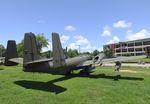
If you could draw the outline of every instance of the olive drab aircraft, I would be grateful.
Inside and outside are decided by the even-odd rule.
[[[135,57],[137,56],[129,57],[119,57],[110,59],[106,59],[104,53],[102,53],[93,58],[92,57],[91,55],[83,55],[72,58],[68,58],[66,59],[64,54],[60,40],[59,34],[57,33],[52,33],[52,39],[53,57],[51,58],[42,58],[39,54],[37,50],[37,46],[36,39],[35,35],[31,32],[29,33],[25,33],[24,38],[24,51],[23,58],[19,58],[17,52],[16,46],[16,42],[13,40],[9,40],[7,44],[6,54],[5,59],[5,65],[10,66],[16,65],[19,64],[23,64],[23,71],[26,72],[41,72],[55,74],[61,74],[70,75],[73,71],[78,69],[81,70],[80,73],[85,74],[89,74],[92,69],[96,69],[94,68],[98,65],[100,65],[104,62],[110,62],[121,61],[139,58],[144,57],[142,56]]]
[[[23,64],[23,71],[28,72],[42,72],[56,74],[68,74],[77,69],[82,69],[81,73],[82,72],[86,72],[86,73],[95,68],[91,62],[92,57],[89,55],[84,55],[72,58],[65,59],[59,36],[57,33],[52,33],[52,40],[53,54],[53,58],[47,59],[49,58],[41,58],[38,53],[37,48],[36,38],[34,34],[30,32],[31,33],[25,33],[24,40],[24,53],[23,58],[18,58],[18,57],[16,49],[16,45],[15,41],[11,40],[8,41],[7,46],[5,61],[5,65],[10,66],[15,65],[19,64],[17,63]]]

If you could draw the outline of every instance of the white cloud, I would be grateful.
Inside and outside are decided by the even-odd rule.
[[[63,43],[63,44],[67,42],[65,41],[67,41],[71,38],[69,36],[63,35],[62,35],[60,39],[61,39],[61,43]]]
[[[43,47],[42,50],[42,52],[46,52],[47,51],[52,50],[52,43],[50,42],[48,42],[48,46],[47,47]]]
[[[72,43],[67,47],[70,49],[75,49],[79,50],[79,45],[80,47],[80,51],[83,52],[91,52],[97,48],[93,46],[92,46],[89,40],[81,35],[77,36],[74,36],[74,39],[76,39],[76,42]]]
[[[97,47],[90,45],[92,44],[88,44],[87,46],[81,48],[81,52],[91,52],[95,50],[96,48]]]
[[[130,30],[127,31],[127,36],[125,37],[129,40],[135,40],[139,39],[148,38],[150,37],[150,32],[145,29],[142,29],[142,30],[136,33],[134,33]]]
[[[125,20],[122,20],[118,21],[118,22],[113,24],[113,27],[118,28],[126,28],[131,27],[132,23],[130,22],[126,22]]]
[[[101,52],[102,50],[103,52],[103,47],[101,47],[97,50]]]
[[[61,43],[63,44],[67,43],[65,42],[67,41],[71,38],[68,36],[64,35],[63,34],[60,38]],[[51,43],[49,40],[48,45],[47,47],[43,47],[42,50],[42,52],[45,52],[49,50],[52,50],[52,41]]]
[[[79,45],[80,47],[80,52],[91,52],[96,49],[100,51],[102,51],[102,48],[98,48],[94,46],[92,46],[91,42],[86,38],[81,35],[76,36],[72,37],[75,39],[75,42],[72,42],[72,43],[68,45],[68,49],[75,49],[79,50]],[[69,36],[63,35],[60,37],[62,45],[63,43],[67,43],[65,42],[67,41],[71,38]],[[42,52],[45,52],[49,50],[52,50],[52,42],[49,42],[49,43],[48,47],[46,47],[42,48]]]
[[[114,36],[113,39],[108,42],[107,43],[107,44],[111,44],[119,42],[121,40],[116,36]]]
[[[86,45],[90,43],[89,40],[81,35],[77,36],[74,36],[74,37],[77,41],[75,42],[79,45]]]
[[[70,49],[77,49],[78,51],[79,47],[76,43],[72,43],[67,47]]]
[[[75,31],[77,29],[73,26],[69,25],[65,27],[64,30],[69,31]]]
[[[110,27],[106,26],[105,25],[103,33],[102,32],[101,36],[110,36],[111,34]]]

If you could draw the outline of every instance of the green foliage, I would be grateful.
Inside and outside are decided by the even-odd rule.
[[[136,63],[141,62],[150,63],[150,58],[145,57],[145,58],[134,59],[125,61],[126,62],[131,63],[129,62],[133,63]]]
[[[67,50],[67,46],[66,48],[63,48],[63,50],[65,58],[68,58]]]
[[[45,51],[47,52],[42,52],[41,55],[43,57],[50,58],[52,55],[52,51]]]
[[[113,56],[113,50],[108,48],[104,50],[104,52],[107,58],[112,58]]]
[[[23,49],[24,51],[23,46],[23,39],[21,42],[17,44],[17,49],[18,55],[19,57],[23,57]]]
[[[100,52],[98,50],[94,50],[92,54],[94,55],[92,56],[97,56]]]
[[[72,58],[73,57],[79,56],[79,54],[77,50],[75,49],[73,49],[75,50],[69,49],[67,53],[68,57]]]
[[[5,55],[5,51],[6,51],[5,47],[1,44],[0,45],[0,57],[4,57]]]
[[[37,45],[38,53],[41,53],[41,51],[43,47],[47,47],[48,43],[48,39],[46,39],[43,33],[42,34],[38,34],[36,37]],[[23,46],[24,42],[23,44],[24,40],[21,41],[21,42],[17,44],[17,48],[18,54],[19,57],[23,57],[23,49],[24,51]]]
[[[80,55],[85,55],[83,54],[91,55],[93,55],[89,52],[84,52],[80,53]]]
[[[43,47],[47,47],[48,43],[48,39],[46,39],[43,33],[42,34],[38,34],[36,37],[37,45],[38,52],[40,53]]]
[[[88,77],[81,77],[78,75],[76,75],[72,77],[66,77],[62,75],[55,75],[43,73],[31,73],[23,72],[22,70],[22,66],[20,65],[18,66],[7,67],[5,66],[0,66],[0,103],[3,104],[59,104],[149,104],[150,100],[150,68],[146,69],[147,68],[138,68],[126,67],[122,67],[121,70],[130,70],[131,72],[115,72],[113,71],[115,67],[97,67],[95,71]],[[117,79],[119,80],[114,80],[114,78],[119,74],[121,78]],[[136,78],[142,78],[145,80],[136,80]],[[130,73],[133,71],[133,72],[137,71],[137,73]],[[76,74],[79,71],[75,71]],[[56,94],[55,92],[60,92]]]

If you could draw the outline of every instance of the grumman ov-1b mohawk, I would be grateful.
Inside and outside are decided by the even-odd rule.
[[[34,34],[30,32],[31,33],[25,33],[24,40],[24,53],[23,58],[18,58],[15,41],[9,40],[7,46],[7,48],[5,60],[5,65],[10,66],[17,65],[18,63],[23,64],[23,71],[28,72],[41,72],[55,74],[64,74],[68,75],[72,73],[74,69],[75,70],[79,69],[81,70],[80,73],[88,75],[92,69],[95,69],[95,66],[102,64],[104,62],[111,62],[122,61],[139,58],[144,57],[142,56],[135,57],[137,56],[129,57],[120,57],[109,59],[105,59],[105,55],[106,54],[102,53],[92,59],[92,56],[88,55],[84,55],[72,58],[69,58],[65,59],[65,55],[64,55],[60,40],[59,35],[56,33],[52,33],[52,40],[53,54],[53,58],[49,59],[45,58],[41,58],[37,50],[37,47],[36,38]]]
[[[17,54],[15,41],[8,41],[6,57],[5,65],[9,65],[9,66],[13,65],[17,65],[18,63],[23,64],[23,71],[28,72],[40,72],[56,74],[71,74],[73,70],[80,69],[81,71],[79,72],[88,74],[90,71],[91,70],[95,68],[94,62],[95,63],[99,63],[103,57],[103,55],[99,55],[102,56],[101,59],[97,58],[95,58],[93,62],[92,57],[93,56],[88,55],[84,55],[72,58],[65,59],[65,55],[64,55],[60,40],[59,35],[56,33],[52,33],[52,40],[53,54],[53,58],[49,59],[45,58],[41,58],[38,53],[37,48],[36,38],[34,34],[30,32],[31,33],[25,33],[24,40],[24,52],[23,59],[21,58],[17,58]]]

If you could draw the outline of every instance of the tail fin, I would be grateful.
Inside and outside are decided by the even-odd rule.
[[[58,33],[52,33],[52,38],[53,52],[53,67],[56,68],[62,67],[66,65],[65,63],[65,59],[63,51],[60,40],[59,35]]]
[[[38,53],[36,39],[35,35],[31,32],[29,33],[25,33],[24,40],[24,57],[23,55],[24,59],[23,62],[25,65],[25,63],[40,59],[40,57]]]
[[[8,60],[14,58],[18,57],[16,45],[16,42],[13,40],[8,40],[7,45],[7,47],[5,55],[5,64],[6,66],[10,66],[17,65],[17,63],[15,63]]]

